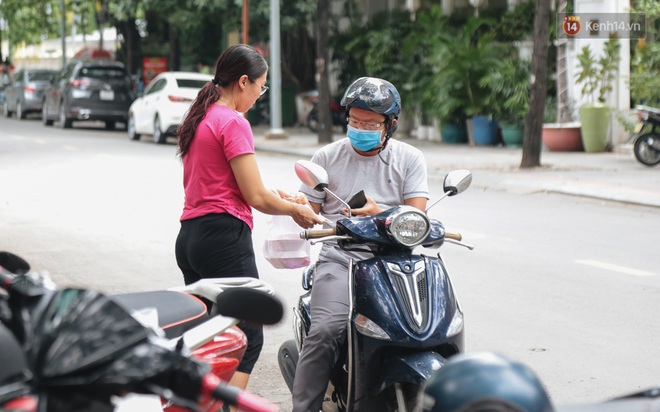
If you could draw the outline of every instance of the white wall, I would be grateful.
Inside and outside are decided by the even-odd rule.
[[[620,38],[621,43],[619,70],[612,90],[608,95],[606,103],[627,116],[629,111],[630,99],[629,79],[630,75],[630,42],[628,38]],[[581,87],[575,84],[575,75],[577,71],[577,56],[584,45],[589,45],[593,53],[599,57],[602,53],[606,38],[601,39],[572,39],[569,43],[569,62],[569,81],[572,87],[569,93],[576,103],[576,111],[582,103],[586,103],[587,99],[581,95]],[[627,13],[630,9],[630,0],[575,0],[575,14],[586,13]],[[611,142],[615,144],[627,141],[629,136],[613,116],[611,124]]]

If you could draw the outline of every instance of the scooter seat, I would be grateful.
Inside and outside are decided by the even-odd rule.
[[[167,338],[174,338],[193,327],[202,323],[209,318],[206,305],[201,300],[194,296],[186,293],[171,291],[150,291],[148,292],[141,292],[113,295],[112,299],[130,311],[152,308],[157,310],[159,326],[163,329]]]

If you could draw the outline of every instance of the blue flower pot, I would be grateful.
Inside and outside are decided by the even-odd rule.
[[[475,143],[475,145],[483,146],[496,145],[498,141],[498,127],[497,122],[493,117],[484,115],[472,117],[472,126]]]
[[[441,133],[442,143],[453,144],[467,143],[467,132],[465,122],[459,123],[450,122],[446,122],[441,124]]]

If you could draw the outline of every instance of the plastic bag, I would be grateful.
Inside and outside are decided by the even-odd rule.
[[[274,215],[269,219],[267,234],[264,242],[263,249],[264,256],[269,263],[275,268],[280,269],[287,269],[300,268],[309,265],[310,261],[311,247],[308,241],[299,237],[303,229],[289,216],[283,215]]]

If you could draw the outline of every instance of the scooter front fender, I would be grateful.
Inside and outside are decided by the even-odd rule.
[[[415,384],[420,386],[445,364],[446,359],[434,352],[430,351],[406,354],[390,358],[385,361],[382,370],[378,375],[379,377],[374,386],[378,394],[390,386],[398,382],[405,382]]]

